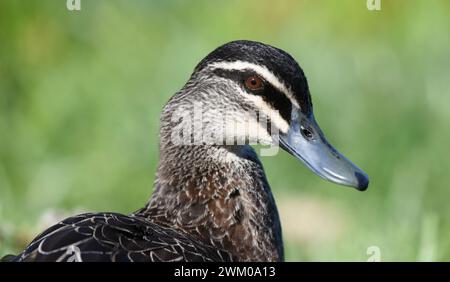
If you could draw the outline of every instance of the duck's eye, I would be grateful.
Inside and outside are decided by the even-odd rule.
[[[253,75],[246,78],[245,83],[246,88],[252,91],[262,90],[260,89],[262,89],[264,85],[263,80],[259,77],[255,75]]]

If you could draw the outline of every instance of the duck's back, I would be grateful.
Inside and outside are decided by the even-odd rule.
[[[114,213],[87,213],[68,218],[44,231],[29,245],[25,251],[12,260],[15,261],[230,261],[231,257],[228,253],[198,241],[181,232],[154,223],[138,216],[130,216]]]

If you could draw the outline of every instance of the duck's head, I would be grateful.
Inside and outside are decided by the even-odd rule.
[[[214,142],[228,142],[228,140],[256,140],[280,144],[282,148],[300,160],[317,175],[332,182],[353,187],[363,191],[368,187],[368,175],[345,157],[329,144],[314,117],[310,94],[306,77],[297,62],[287,53],[282,50],[262,43],[250,41],[234,41],[221,46],[213,51],[198,64],[186,86],[172,98],[169,106],[173,111],[173,107],[182,108],[189,103],[202,102],[203,128],[213,136]],[[260,116],[266,116],[269,126],[261,126]],[[222,118],[228,114],[224,111],[232,112],[234,119]],[[194,124],[197,119],[194,112]],[[248,113],[258,113],[253,115]]]

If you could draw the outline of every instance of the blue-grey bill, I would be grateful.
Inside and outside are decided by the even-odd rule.
[[[299,111],[293,113],[289,130],[287,134],[280,134],[280,143],[281,147],[299,159],[316,174],[326,180],[339,184],[352,187],[362,191],[367,189],[369,182],[369,178],[366,173],[341,154],[332,146],[328,142],[315,120],[313,115],[307,117]]]

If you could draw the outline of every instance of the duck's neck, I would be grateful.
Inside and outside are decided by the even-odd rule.
[[[218,146],[162,146],[155,190],[146,208],[141,212],[154,221],[176,227],[206,243],[229,251],[235,260],[246,261],[276,261],[283,260],[283,247],[280,223],[276,206],[261,164],[252,148],[248,146],[234,146],[230,147]]]

